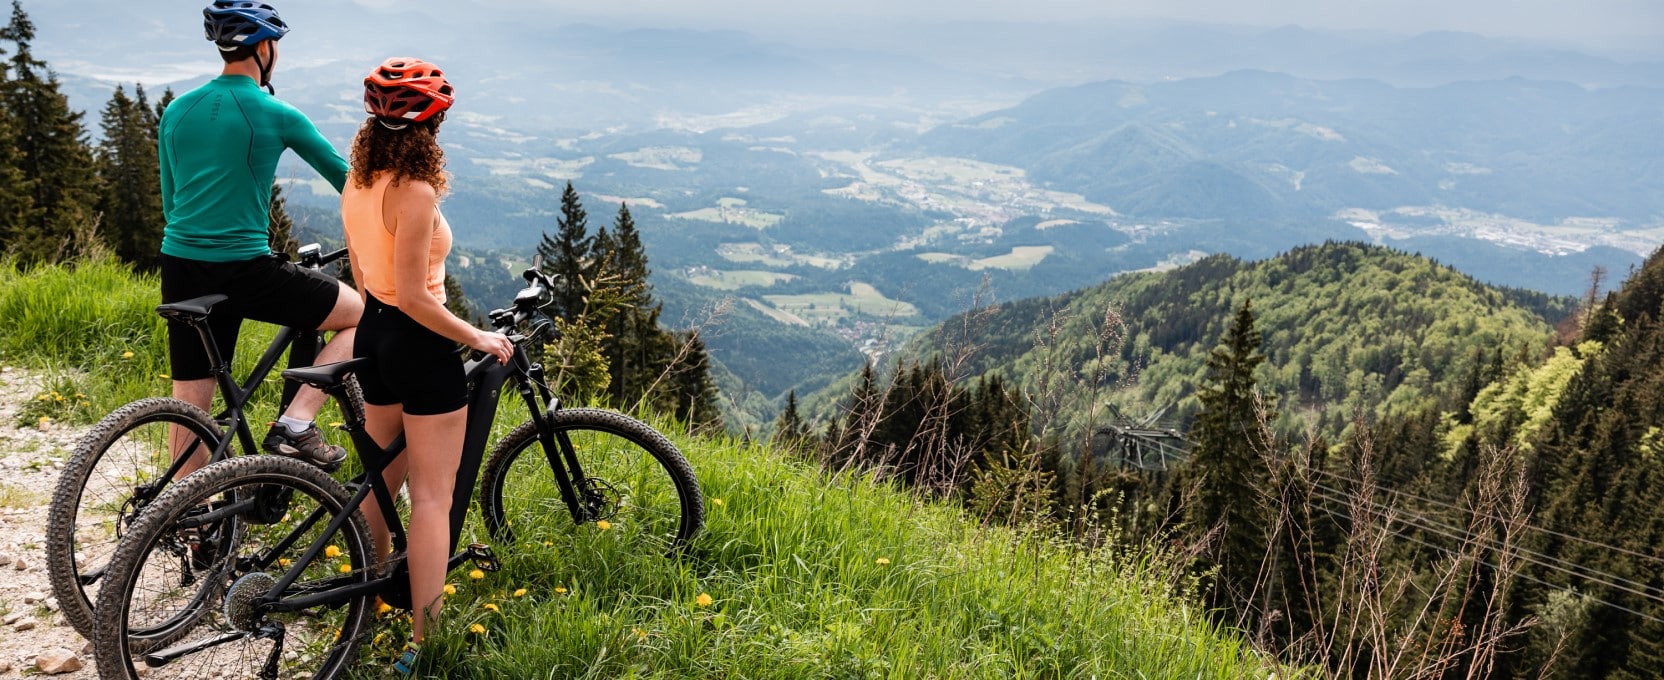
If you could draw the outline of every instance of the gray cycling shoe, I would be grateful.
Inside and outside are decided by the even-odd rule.
[[[295,458],[308,462],[330,472],[336,471],[346,459],[347,453],[343,447],[332,445],[324,441],[315,423],[299,434],[291,432],[287,427],[277,423],[273,423],[261,446],[267,453]]]

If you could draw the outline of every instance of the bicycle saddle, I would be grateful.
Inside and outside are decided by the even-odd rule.
[[[227,299],[228,296],[221,294],[213,294],[158,306],[155,311],[165,318],[181,322],[198,321],[205,319],[209,316],[211,309],[214,305]]]
[[[286,370],[281,373],[284,379],[300,382],[326,391],[340,386],[351,373],[366,368],[373,360],[367,356],[334,363]]]

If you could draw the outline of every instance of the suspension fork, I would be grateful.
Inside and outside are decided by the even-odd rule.
[[[545,382],[542,365],[526,363],[523,371],[516,374],[520,394],[537,425],[538,440],[548,462],[562,497],[573,517],[575,523],[584,523],[590,519],[591,512],[583,493],[585,477],[569,435],[563,431],[556,431],[554,426],[555,414],[561,407],[559,400]],[[517,363],[524,355],[516,355]]]

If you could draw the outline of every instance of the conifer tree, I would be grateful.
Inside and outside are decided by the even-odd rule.
[[[119,85],[104,109],[102,120],[103,139],[97,150],[99,172],[105,187],[98,204],[102,236],[119,258],[141,270],[150,271],[159,266],[159,250],[165,221],[162,212],[157,149],[155,112],[147,100],[142,86],[135,86],[135,98],[129,98]]]
[[[789,391],[787,403],[776,421],[772,440],[776,446],[795,452],[803,450],[809,433],[809,429],[799,413],[798,401],[794,390]]]
[[[36,30],[18,0],[13,0],[11,20],[0,32],[0,39],[14,44],[14,51],[6,66],[8,74],[0,86],[0,101],[5,102],[5,112],[12,129],[17,166],[27,185],[31,207],[23,220],[0,235],[0,243],[26,263],[56,260],[78,231],[92,223],[99,185],[80,112],[72,111],[56,77],[44,62],[34,58],[30,49]]]
[[[545,233],[536,251],[543,259],[542,271],[556,278],[552,312],[568,320],[574,320],[584,313],[592,274],[592,242],[587,231],[587,215],[583,208],[578,194],[572,184],[567,182],[561,198],[561,211],[557,221],[557,230],[553,236]]]
[[[295,224],[286,209],[286,202],[281,185],[274,183],[270,191],[269,218],[268,232],[269,236],[269,246],[273,253],[285,253],[292,258],[297,256],[300,245],[294,234]]]
[[[1234,609],[1247,605],[1232,598],[1245,596],[1251,590],[1266,551],[1265,519],[1261,513],[1260,492],[1266,488],[1267,472],[1260,458],[1263,447],[1255,399],[1257,385],[1254,371],[1265,359],[1259,352],[1262,341],[1248,300],[1237,311],[1221,345],[1206,359],[1206,374],[1198,398],[1202,406],[1188,438],[1193,443],[1190,476],[1199,481],[1197,499],[1186,515],[1193,532],[1223,529],[1208,566],[1216,566],[1219,572],[1210,596],[1213,606]]]
[[[664,393],[668,396],[669,408],[676,418],[687,424],[692,430],[721,430],[723,422],[718,401],[718,391],[710,375],[710,362],[708,353],[696,330],[690,330],[676,338],[679,344],[685,343],[686,350],[678,365],[672,367]]]

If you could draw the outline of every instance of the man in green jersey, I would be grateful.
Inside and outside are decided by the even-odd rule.
[[[249,318],[287,326],[337,332],[316,360],[321,363],[350,359],[353,335],[364,306],[358,294],[332,277],[299,267],[272,254],[268,242],[270,196],[279,157],[290,148],[340,191],[349,165],[301,112],[274,97],[268,81],[278,56],[277,42],[289,29],[271,5],[247,0],[218,0],[203,10],[207,38],[215,43],[225,63],[221,76],[173,100],[164,112],[158,129],[163,207],[167,222],[161,247],[162,300],[167,303],[210,294],[225,294],[229,299],[214,306],[209,322],[223,359],[229,362],[242,319]],[[345,459],[345,450],[322,441],[313,420],[325,397],[317,389],[304,388],[262,441],[265,451],[297,457],[331,470]],[[169,341],[174,397],[208,409],[215,389],[207,354],[198,335],[185,324],[169,322]],[[185,472],[200,466],[203,460],[188,461]]]

